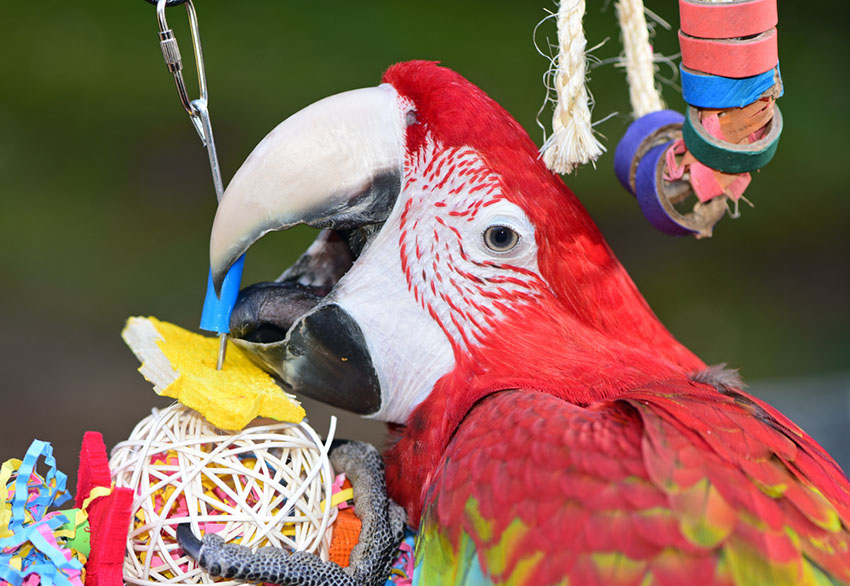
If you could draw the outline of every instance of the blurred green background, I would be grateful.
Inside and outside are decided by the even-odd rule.
[[[103,430],[109,446],[123,439],[153,405],[165,405],[135,371],[138,365],[118,336],[128,315],[153,315],[193,328],[198,323],[207,270],[207,241],[215,206],[206,155],[178,100],[158,47],[154,7],[141,0],[107,2],[5,2],[0,43],[0,280],[2,424],[0,430],[0,459],[21,456],[33,437],[55,442],[61,467],[72,472],[83,430]],[[595,119],[620,113],[596,128],[607,137],[608,154],[568,179],[664,323],[709,363],[724,362],[739,368],[757,393],[774,400],[836,452],[850,444],[850,355],[849,168],[845,143],[850,124],[847,106],[848,4],[784,2],[780,7],[780,48],[786,95],[780,102],[786,120],[782,142],[773,164],[754,176],[740,220],[723,219],[712,240],[674,239],[654,231],[613,177],[612,153],[630,118],[623,71],[609,64],[592,69],[591,89],[596,99]],[[296,110],[329,94],[378,83],[382,71],[393,62],[414,58],[436,59],[466,75],[514,114],[539,144],[543,137],[534,120],[544,97],[542,78],[548,64],[533,48],[532,30],[554,5],[547,2],[307,2],[197,0],[210,92],[210,105],[225,182],[270,128]],[[306,230],[267,237],[249,252],[244,283],[272,279],[303,250],[312,234]],[[612,2],[590,2],[586,26],[590,46],[608,39],[594,54],[605,61],[621,51]],[[647,5],[675,26],[673,31],[658,29],[654,48],[667,56],[677,53],[675,2],[647,1]],[[172,7],[167,14],[187,62],[192,62],[185,10]],[[383,427],[346,417],[341,434],[379,440]],[[307,411],[320,434],[327,430],[327,411],[309,403]],[[554,21],[542,24],[536,38],[543,49],[556,36]],[[674,84],[663,91],[671,108],[684,109]]]

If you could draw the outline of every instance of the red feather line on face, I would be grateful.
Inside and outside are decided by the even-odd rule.
[[[408,199],[399,221],[401,262],[408,286],[421,306],[432,314],[453,345],[455,354],[469,353],[472,346],[480,345],[497,324],[498,319],[504,312],[503,300],[515,306],[540,300],[549,289],[537,273],[510,264],[476,260],[466,248],[478,245],[462,234],[463,225],[476,220],[479,210],[504,198],[499,178],[486,167],[480,157],[469,148],[443,148],[430,138],[421,149],[408,158],[403,193]],[[453,197],[445,197],[447,190]]]
[[[450,163],[448,154],[467,147],[483,164],[456,168],[453,175],[461,180],[450,195],[441,190],[435,200],[450,205],[453,196],[477,187],[473,184],[486,176],[497,182],[500,195],[522,208],[538,231],[538,262],[541,275],[559,310],[568,312],[578,327],[592,328],[633,347],[640,347],[689,371],[699,370],[705,365],[685,348],[676,342],[651,311],[578,200],[559,178],[551,173],[538,157],[537,148],[519,124],[500,106],[474,85],[453,71],[425,61],[410,61],[393,66],[386,73],[383,81],[392,85],[416,110],[417,123],[407,127],[407,159],[414,160],[429,148],[429,135],[441,150],[424,162],[423,175]],[[452,175],[443,169],[439,180],[415,178],[417,190],[434,191]],[[487,198],[473,198],[472,205],[485,205]],[[496,189],[488,178],[488,188]]]

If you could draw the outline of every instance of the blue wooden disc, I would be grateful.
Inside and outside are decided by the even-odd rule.
[[[766,92],[777,85],[776,98],[781,97],[783,90],[778,66],[774,69],[758,75],[739,79],[722,77],[699,72],[680,65],[680,75],[683,97],[688,104],[699,108],[720,109],[743,107],[757,100]]]

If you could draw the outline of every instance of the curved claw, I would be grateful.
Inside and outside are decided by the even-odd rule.
[[[189,523],[182,523],[177,526],[176,531],[176,537],[179,544],[185,553],[194,559],[199,559],[203,543],[194,534]]]
[[[387,495],[383,461],[376,448],[368,443],[353,441],[341,441],[334,444],[329,455],[333,468],[346,474],[352,484],[354,495],[354,511],[362,523],[359,541],[350,554],[349,572],[358,584],[372,585],[385,583],[404,533],[405,514],[402,508],[392,501]]]

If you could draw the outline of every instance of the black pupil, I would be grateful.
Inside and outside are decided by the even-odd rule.
[[[498,250],[505,250],[515,245],[516,237],[514,233],[510,228],[503,226],[494,226],[489,229],[487,235],[488,245],[492,248]]]

